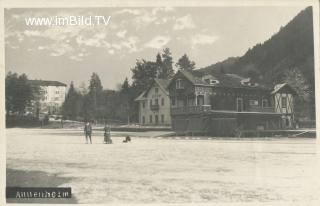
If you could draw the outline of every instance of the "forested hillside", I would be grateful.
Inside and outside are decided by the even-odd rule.
[[[297,91],[299,95],[297,99],[297,109],[299,113],[306,117],[313,118],[315,113],[314,104],[314,90],[315,85],[314,78],[314,58],[313,35],[313,22],[312,7],[309,7],[302,11],[285,26],[280,28],[280,30],[269,39],[262,43],[257,44],[251,48],[241,57],[233,57],[226,60],[201,69],[210,72],[219,72],[236,73],[246,77],[251,77],[252,79],[267,85],[272,85],[283,82],[287,82],[293,86]],[[306,104],[308,105],[308,109],[301,107]]]

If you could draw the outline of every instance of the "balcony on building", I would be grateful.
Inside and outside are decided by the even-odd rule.
[[[191,106],[177,107],[172,107],[171,110],[171,114],[175,115],[184,114],[196,114],[208,112],[211,110],[211,105],[199,105],[195,106]]]
[[[275,108],[273,107],[268,107],[254,106],[253,105],[249,106],[246,110],[246,111],[251,112],[265,112],[270,113],[275,112]]]
[[[195,106],[191,106],[175,107],[171,107],[171,113],[172,115],[191,114],[197,114],[206,113],[210,111],[227,111],[229,110],[212,110],[211,105],[199,105]],[[243,110],[239,111],[234,110],[230,110],[229,112],[246,112],[265,113],[275,113],[275,111],[274,107],[269,107],[253,106],[249,106],[249,107]]]
[[[153,111],[158,111],[160,107],[159,104],[152,104],[154,105],[150,105],[150,109]]]

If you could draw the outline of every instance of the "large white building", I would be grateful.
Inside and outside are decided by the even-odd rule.
[[[66,89],[67,85],[58,81],[36,80],[29,80],[30,84],[35,88],[38,95],[38,101],[36,101],[32,102],[31,109],[34,114],[36,113],[45,114],[59,114],[61,110],[62,105],[65,100],[66,94]]]
[[[142,125],[171,125],[170,102],[169,94],[167,90],[167,85],[168,87],[169,80],[161,79],[154,79],[154,83],[134,100],[139,102],[139,123]]]

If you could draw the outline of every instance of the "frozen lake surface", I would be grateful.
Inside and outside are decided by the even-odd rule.
[[[291,139],[287,138],[277,139],[207,139],[154,138],[162,132],[132,133],[132,143],[122,143],[125,133],[113,133],[113,145],[102,144],[103,138],[101,132],[93,133],[93,145],[84,144],[85,140],[82,131],[57,129],[7,129],[7,182],[11,186],[58,186],[71,187],[77,203],[211,203],[258,202],[320,202],[320,178],[319,159],[317,153],[316,139]]]

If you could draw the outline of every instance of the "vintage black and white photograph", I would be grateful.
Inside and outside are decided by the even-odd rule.
[[[5,107],[5,174],[6,203],[115,204],[191,204],[278,203],[307,205],[313,203],[320,203],[320,171],[316,140],[316,77],[318,44],[319,32],[315,19],[319,18],[318,1],[303,1],[290,4],[250,4],[202,5],[187,6],[181,1],[177,4],[101,6],[92,5],[87,7],[4,7]]]

